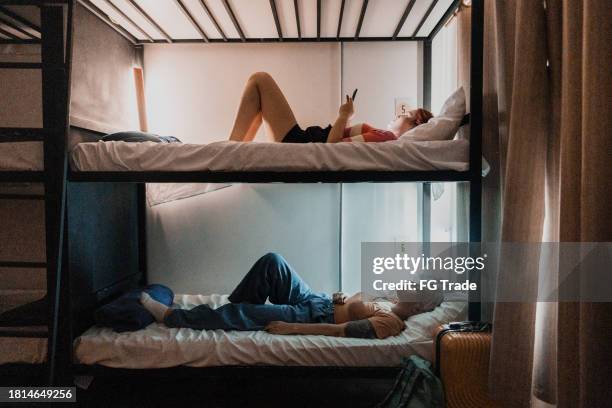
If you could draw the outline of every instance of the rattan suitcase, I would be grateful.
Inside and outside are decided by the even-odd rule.
[[[500,406],[489,398],[487,394],[489,358],[491,339],[490,325],[481,323],[467,322],[458,322],[440,326],[435,333],[434,351],[435,359],[435,372],[441,379],[444,386],[446,403],[446,408],[494,408]]]

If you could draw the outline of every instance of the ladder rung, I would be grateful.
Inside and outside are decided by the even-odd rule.
[[[12,142],[35,141],[43,141],[46,131],[42,128],[0,128],[0,143],[5,142]]]
[[[7,337],[30,338],[48,338],[48,328],[44,326],[22,327],[16,327],[0,327],[0,337]]]
[[[46,268],[47,265],[46,262],[38,262],[16,261],[0,261],[0,267],[7,268]]]
[[[41,69],[42,67],[42,63],[34,63],[14,62],[0,62],[0,69]]]
[[[44,171],[4,171],[0,170],[0,182],[33,182],[31,183],[40,182],[44,182]]]
[[[54,70],[65,70],[65,64],[48,64],[46,65],[42,63],[38,62],[34,63],[26,62],[0,62],[0,69],[42,69],[46,68]]]
[[[1,38],[0,40],[0,44],[17,44],[26,45],[37,44],[41,44],[41,40],[37,39],[20,39],[14,40],[16,39],[11,39]]]
[[[24,194],[4,193],[0,193],[0,200],[44,200],[45,196],[42,194]]]

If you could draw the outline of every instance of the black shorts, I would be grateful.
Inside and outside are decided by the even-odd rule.
[[[325,128],[318,126],[307,127],[304,131],[297,123],[285,136],[282,141],[284,143],[326,143],[330,132],[331,132],[332,126],[330,125]]]

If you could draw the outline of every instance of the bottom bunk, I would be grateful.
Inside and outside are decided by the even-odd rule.
[[[168,328],[162,324],[154,323],[141,330],[130,332],[118,333],[109,328],[93,326],[75,340],[74,347],[75,359],[79,364],[128,369],[158,369],[181,366],[196,367],[253,366],[336,367],[398,367],[402,358],[415,354],[431,360],[433,351],[433,332],[441,324],[466,319],[467,303],[451,301],[443,303],[432,311],[413,316],[406,321],[407,328],[400,335],[383,339],[362,339],[307,335],[289,336],[273,335],[263,331],[248,331],[194,330],[186,328]],[[176,307],[191,308],[204,303],[215,308],[228,302],[227,295],[175,295]]]

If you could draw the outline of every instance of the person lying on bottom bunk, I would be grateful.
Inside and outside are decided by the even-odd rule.
[[[423,109],[412,110],[406,115],[399,116],[388,126],[388,130],[377,129],[367,124],[360,124],[350,127],[350,121],[354,114],[353,99],[347,95],[345,103],[340,106],[339,115],[334,124],[324,128],[317,126],[308,127],[304,130],[298,124],[294,114],[283,93],[272,77],[264,72],[257,72],[250,77],[245,86],[237,114],[229,140],[251,142],[264,120],[268,124],[274,141],[285,143],[310,143],[363,142],[381,142],[395,140],[409,130],[417,126],[428,122],[433,116],[430,112]]]
[[[214,309],[207,305],[200,305],[192,309],[172,309],[156,301],[143,291],[140,302],[154,316],[156,321],[171,327],[182,327],[200,330],[265,330],[270,333],[288,335],[307,334],[361,338],[384,338],[397,335],[405,329],[404,320],[413,315],[433,310],[442,300],[442,294],[427,292],[417,301],[404,302],[400,300],[391,307],[383,303],[362,301],[360,294],[347,298],[343,293],[335,293],[331,298],[326,294],[314,293],[282,256],[275,253],[269,253],[259,258],[229,297],[230,303]],[[265,304],[267,299],[272,304]]]

